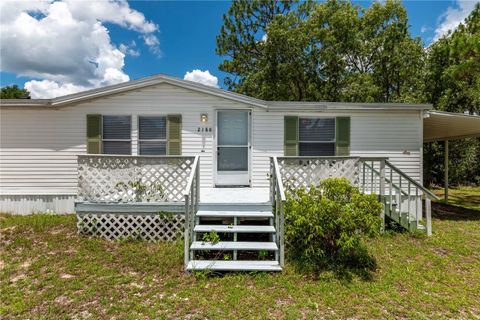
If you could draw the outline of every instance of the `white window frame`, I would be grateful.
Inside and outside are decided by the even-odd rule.
[[[132,115],[128,114],[102,114],[101,126],[102,138],[102,144],[101,146],[102,150],[102,154],[108,154],[104,152],[104,142],[130,142],[130,151],[129,155],[132,155],[133,144],[132,137]],[[104,124],[103,126],[105,116],[108,117],[130,117],[130,129],[129,127],[130,133],[130,139],[104,139]]]
[[[165,146],[166,146],[164,155],[168,155],[168,115],[160,114],[146,114],[144,115],[138,115],[137,118],[138,138],[137,136],[137,150],[138,155],[142,155],[141,150],[141,142],[165,142]],[[140,129],[140,118],[143,118],[141,117],[146,118],[161,117],[165,118],[165,139],[141,139],[140,136],[141,136]]]
[[[336,152],[336,125],[337,127],[336,121],[336,117],[318,117],[314,116],[300,117],[299,115],[298,120],[298,152],[299,156],[303,156],[299,153],[301,152],[300,148],[300,144],[302,143],[306,144],[311,143],[318,143],[333,144],[334,148],[333,147],[334,154],[331,156],[335,156]],[[311,140],[305,141],[300,140],[300,124],[302,119],[333,119],[334,124],[333,129],[333,140],[325,141],[327,140],[314,140],[316,141]]]

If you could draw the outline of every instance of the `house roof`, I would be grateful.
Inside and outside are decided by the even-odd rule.
[[[458,113],[454,113],[438,111],[429,111],[424,118],[424,142],[448,140],[452,140],[473,137],[480,137],[480,116]]]
[[[221,97],[250,105],[266,108],[265,101],[239,94],[190,81],[180,79],[164,75],[156,75],[149,77],[143,78],[105,87],[85,91],[49,99],[5,99],[1,100],[0,105],[4,107],[13,107],[17,106],[34,107],[62,107],[68,105],[114,94],[147,87],[164,83],[168,83],[172,85]]]
[[[280,110],[313,111],[342,110],[358,109],[375,110],[389,109],[390,110],[403,110],[407,109],[422,110],[426,110],[431,109],[431,105],[427,104],[380,103],[360,103],[326,102],[301,102],[279,101],[267,101],[250,97],[245,95],[205,85],[161,74],[153,76],[95,89],[49,99],[4,99],[0,100],[0,107],[18,108],[22,107],[29,108],[50,108],[54,109],[59,108],[77,103],[128,91],[147,87],[163,83],[167,83],[179,87],[223,98],[257,107],[270,111]]]

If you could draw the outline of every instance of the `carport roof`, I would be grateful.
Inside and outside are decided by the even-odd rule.
[[[451,140],[473,137],[480,137],[480,116],[466,114],[437,111],[429,111],[424,119],[423,132],[424,130],[424,142]]]

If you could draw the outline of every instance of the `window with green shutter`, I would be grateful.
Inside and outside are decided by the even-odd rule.
[[[284,152],[285,156],[298,156],[298,116],[285,116],[284,121]]]
[[[167,115],[167,155],[181,155],[182,152],[181,139],[182,122],[181,115]]]
[[[285,122],[284,147],[286,156],[345,156],[350,154],[350,117],[344,117],[331,118],[321,117],[307,117],[285,116]]]
[[[101,143],[102,139],[102,130],[101,126],[102,122],[102,116],[98,114],[88,114],[87,117],[87,154],[100,154],[102,149]]]
[[[336,155],[341,156],[346,156],[350,155],[350,117],[337,117],[336,120]]]

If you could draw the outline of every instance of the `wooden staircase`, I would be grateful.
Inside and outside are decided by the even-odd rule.
[[[290,188],[310,187],[329,177],[345,177],[357,185],[361,192],[368,194],[376,194],[384,206],[381,217],[385,222],[385,216],[397,222],[404,228],[410,231],[420,230],[432,235],[431,217],[431,200],[439,198],[383,157],[270,157],[270,203],[245,203],[199,204],[199,182],[198,159],[196,159],[185,193],[185,257],[185,269],[189,271],[207,270],[216,271],[281,271],[284,265],[285,240],[284,235],[284,206],[286,199],[284,183]]]
[[[422,224],[406,210],[402,211],[401,212],[397,204],[398,203],[390,203],[388,199],[385,199],[384,204],[385,202],[385,215],[405,229],[411,232],[418,231],[416,230],[422,231],[426,231],[426,227]]]
[[[386,159],[377,161],[365,160],[362,163],[361,191],[368,193],[374,193],[378,195],[379,199],[384,205],[383,215],[391,219],[410,232],[421,231],[431,235],[431,199],[439,200],[437,196],[424,187]]]
[[[195,215],[192,236],[192,241],[189,247],[189,260],[186,267],[187,271],[209,270],[214,271],[282,271],[279,258],[279,247],[277,243],[277,235],[271,203],[260,204],[256,203],[230,203],[228,204],[200,204],[198,211]],[[214,237],[218,241],[210,241]]]

